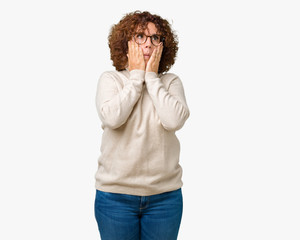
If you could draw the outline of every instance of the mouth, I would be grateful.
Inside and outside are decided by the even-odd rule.
[[[151,55],[149,54],[144,54],[144,58],[150,58]]]

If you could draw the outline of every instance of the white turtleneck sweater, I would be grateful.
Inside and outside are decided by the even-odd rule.
[[[168,73],[158,75],[153,72],[146,72],[142,70],[107,71],[103,73],[99,79],[97,87],[96,100],[97,111],[102,123],[103,131],[101,145],[101,153],[98,159],[98,169],[95,176],[96,180],[95,188],[102,191],[143,196],[148,196],[178,189],[182,186],[182,169],[179,164],[180,144],[174,132],[181,128],[189,116],[189,111],[186,101],[183,87],[180,78],[174,74]]]

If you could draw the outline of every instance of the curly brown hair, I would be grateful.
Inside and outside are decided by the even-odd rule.
[[[128,61],[127,57],[128,47],[128,41],[132,39],[132,37],[138,28],[141,28],[141,30],[145,30],[149,22],[153,23],[157,29],[158,33],[163,37],[163,44],[164,46],[160,61],[158,72],[159,73],[167,72],[175,62],[176,57],[178,49],[178,43],[177,36],[171,27],[168,21],[164,19],[157,15],[152,14],[147,11],[142,12],[140,11],[136,11],[131,13],[126,14],[119,22],[119,23],[112,26],[108,37],[108,41],[111,55],[111,59],[113,62],[113,66],[119,71],[124,70],[127,66]]]

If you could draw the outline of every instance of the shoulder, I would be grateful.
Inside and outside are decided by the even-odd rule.
[[[108,71],[104,71],[100,76],[98,80],[98,86],[104,88],[108,87],[112,88],[110,87],[116,88],[114,87],[121,88],[122,88],[127,77],[126,74],[126,70],[122,71],[112,70]]]
[[[164,84],[167,86],[168,86],[173,82],[175,81],[176,83],[176,81],[181,82],[181,81],[178,75],[177,74],[166,72],[168,73],[165,73],[159,74],[159,76]]]
[[[178,79],[180,80],[179,76],[176,74],[168,72],[164,73],[159,74],[159,76],[162,80],[167,81],[171,81],[177,79]]]
[[[120,71],[115,70],[111,70],[109,71],[105,71],[100,75],[99,80],[100,81],[110,80],[114,80],[121,81],[122,78],[126,77],[126,70]]]
[[[114,78],[119,76],[120,72],[115,70],[111,70],[107,71],[104,71],[100,76],[100,78],[111,77],[109,78]]]
[[[158,75],[162,78],[172,78],[179,77],[175,74],[170,72],[164,72],[166,73],[161,73]]]

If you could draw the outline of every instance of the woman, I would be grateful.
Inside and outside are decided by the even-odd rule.
[[[167,72],[174,63],[178,47],[177,39],[168,22],[159,16],[144,12],[137,11],[126,15],[112,28],[109,37],[109,44],[112,60],[116,70],[104,72],[100,77],[97,88],[96,101],[97,111],[102,123],[103,133],[101,147],[101,154],[98,160],[98,170],[96,174],[96,184],[95,215],[102,240],[176,240],[182,216],[182,170],[179,164],[180,144],[174,132],[182,127],[189,116],[189,111],[186,101],[182,84],[178,76]]]

